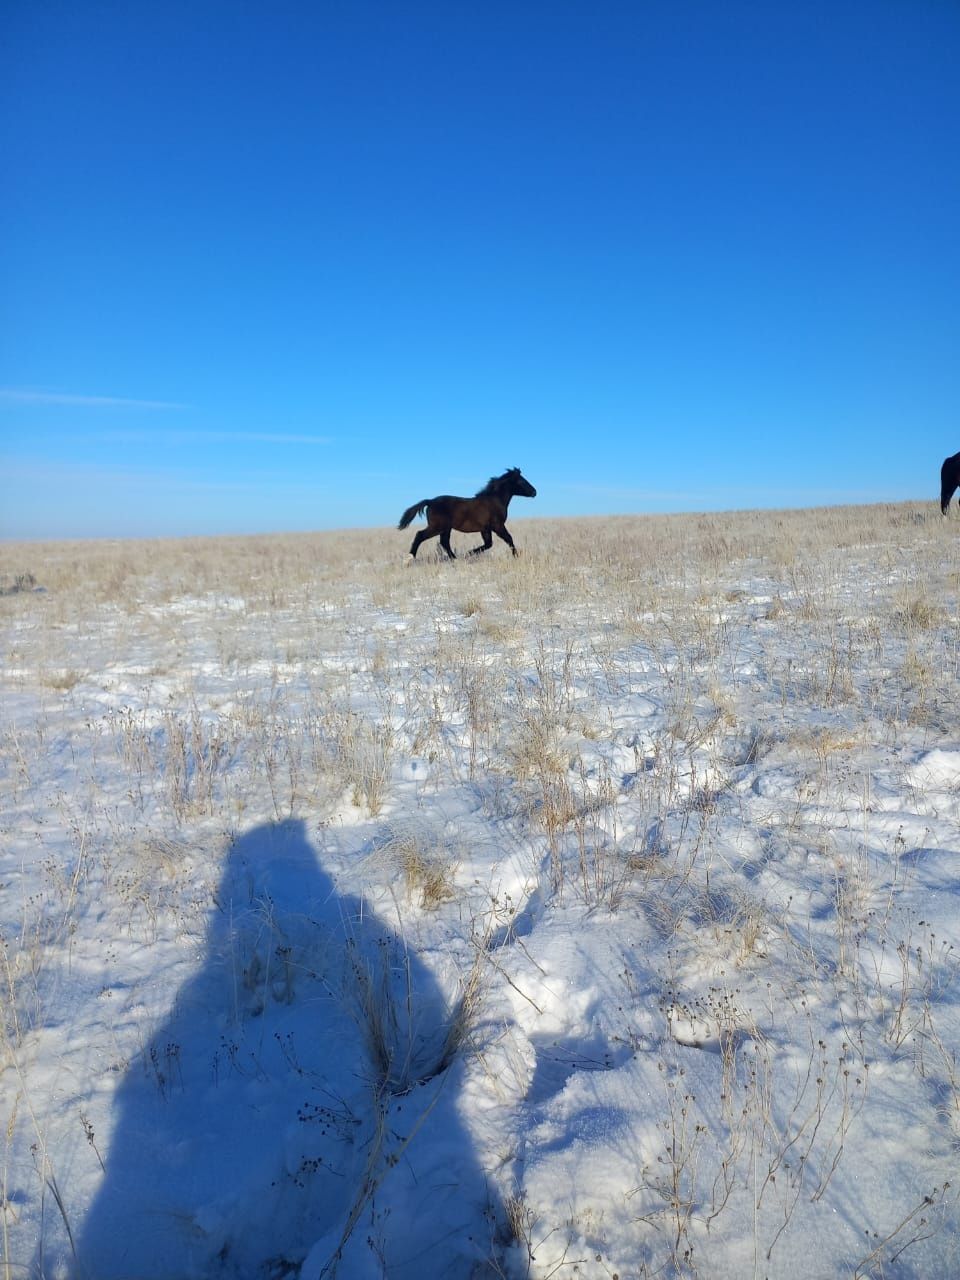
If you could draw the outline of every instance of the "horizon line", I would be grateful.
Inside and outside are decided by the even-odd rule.
[[[143,542],[250,538],[305,537],[330,534],[387,531],[396,530],[392,524],[339,525],[306,529],[262,528],[258,530],[203,532],[122,534],[16,535],[0,532],[0,544],[17,544],[88,542]],[[585,513],[517,517],[517,523],[532,521],[591,521],[633,519],[637,520],[699,518],[706,516],[726,516],[799,512],[878,506],[931,505],[930,498],[925,497],[875,498],[857,501],[823,502],[806,505],[750,506],[722,508],[698,508],[686,510]],[[933,502],[933,506],[939,511],[939,503]]]

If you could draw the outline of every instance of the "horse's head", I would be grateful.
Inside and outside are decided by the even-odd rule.
[[[511,491],[513,495],[533,498],[537,496],[537,489],[525,479],[519,468],[514,467],[507,472],[505,478],[509,480]]]

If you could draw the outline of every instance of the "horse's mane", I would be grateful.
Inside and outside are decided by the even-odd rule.
[[[487,496],[497,491],[510,474],[513,469],[508,470],[499,476],[491,477],[483,488],[477,492],[476,497],[480,497]]]

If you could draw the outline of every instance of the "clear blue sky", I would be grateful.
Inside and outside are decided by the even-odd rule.
[[[960,4],[955,0],[594,0],[286,3],[5,0],[0,17],[0,537],[46,537],[237,532],[393,524],[408,504],[443,491],[473,493],[490,475],[517,464],[541,491],[516,516],[783,506],[937,496],[939,461],[960,448]]]

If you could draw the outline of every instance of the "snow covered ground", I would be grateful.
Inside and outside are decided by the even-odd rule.
[[[960,542],[931,505],[513,524],[521,554],[403,565],[408,536],[389,531],[241,540],[0,546],[0,708],[1,1276],[124,1280],[505,1277],[956,1277],[960,1268]]]

